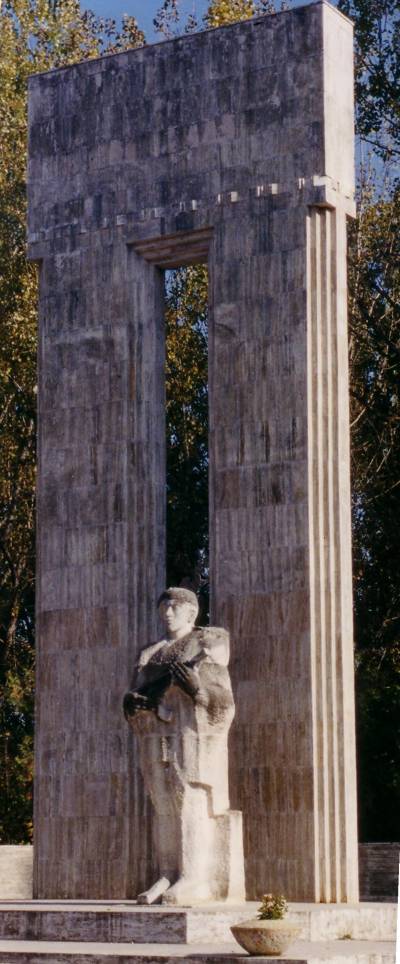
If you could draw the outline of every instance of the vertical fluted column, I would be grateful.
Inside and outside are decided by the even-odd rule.
[[[358,900],[354,693],[354,682],[351,586],[352,582],[351,556],[350,478],[346,290],[346,231],[345,214],[339,210],[315,207],[309,209],[307,222],[308,264],[308,385],[310,620],[313,720],[315,863],[316,899],[324,901]]]

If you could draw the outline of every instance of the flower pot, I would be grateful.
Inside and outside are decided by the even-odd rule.
[[[272,920],[261,920],[254,918],[232,926],[230,930],[237,941],[250,955],[273,956],[280,956],[285,952],[290,944],[299,935],[299,926],[284,919]]]

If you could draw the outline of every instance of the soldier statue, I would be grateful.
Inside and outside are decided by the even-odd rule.
[[[179,586],[163,592],[158,602],[159,613],[165,626],[163,639],[142,649],[135,669],[131,690],[124,697],[124,713],[138,740],[141,771],[154,808],[154,844],[159,867],[159,879],[137,898],[140,903],[152,903],[159,899],[168,904],[189,904],[203,901],[244,899],[243,855],[241,813],[229,810],[228,767],[228,732],[234,716],[234,703],[228,667],[229,657],[229,635],[224,629],[213,627],[195,628],[199,608],[196,594]]]

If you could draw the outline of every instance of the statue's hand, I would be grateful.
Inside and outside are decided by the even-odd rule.
[[[145,710],[149,711],[155,709],[155,702],[146,696],[135,692],[130,691],[125,694],[123,701],[123,707],[124,715],[127,720],[136,713],[141,710]]]
[[[197,702],[201,694],[200,682],[198,673],[194,670],[190,668],[180,661],[176,660],[171,664],[171,669],[173,678],[177,684],[185,692]]]

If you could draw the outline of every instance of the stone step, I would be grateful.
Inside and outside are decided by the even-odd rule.
[[[102,903],[98,902],[83,904],[65,901],[44,903],[32,901],[18,906],[14,903],[0,902],[0,939],[40,941],[55,941],[111,943],[115,944],[127,942],[142,943],[169,943],[184,944],[187,939],[187,912],[183,909],[143,908],[131,903],[125,904]]]
[[[195,946],[174,944],[165,945],[151,944],[134,947],[127,943],[102,943],[5,941],[0,942],[0,961],[4,964],[186,964],[245,964],[250,957],[233,944],[216,945],[204,944]],[[292,944],[289,955],[272,959],[282,964],[348,964],[395,964],[395,944],[391,942],[344,941],[300,942]],[[251,961],[266,964],[266,957],[253,956]]]
[[[230,925],[255,916],[259,904],[254,902],[233,906],[217,904],[190,908],[143,907],[134,902],[46,901],[0,901],[0,939],[47,941],[99,942],[116,944],[127,942],[161,944],[199,944],[206,940],[219,944],[231,941]],[[288,916],[300,927],[299,938],[307,941],[336,940],[346,938],[354,940],[385,941],[396,940],[397,904],[323,905],[290,903]]]

